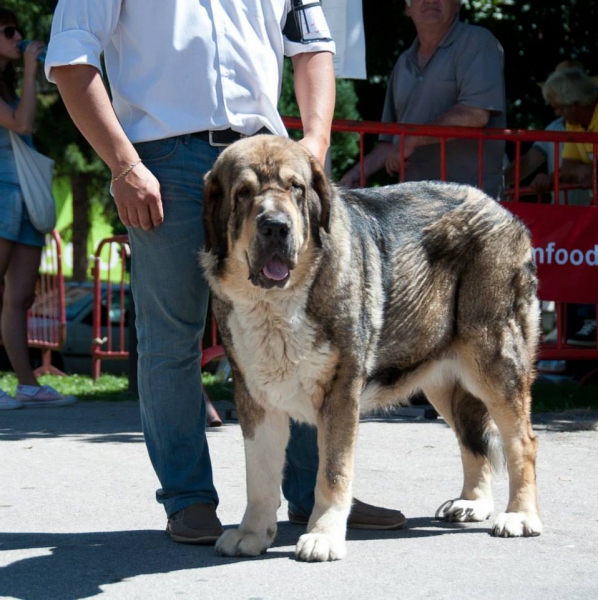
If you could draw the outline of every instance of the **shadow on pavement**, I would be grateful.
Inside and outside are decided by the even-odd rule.
[[[203,546],[187,546],[172,543],[162,531],[143,530],[88,533],[54,534],[50,533],[10,533],[1,535],[0,550],[34,550],[34,556],[20,559],[0,569],[0,597],[11,597],[27,600],[76,599],[94,596],[102,592],[100,587],[123,581],[141,575],[149,575],[225,564],[227,560],[216,555],[213,547]]]
[[[141,575],[161,574],[183,570],[225,565],[238,561],[286,558],[293,559],[294,545],[305,528],[282,521],[273,548],[261,557],[232,559],[217,556],[213,547],[173,544],[162,531],[152,530],[76,533],[6,533],[1,536],[0,551],[20,551],[31,555],[17,560],[0,569],[0,595],[28,600],[74,599],[92,597],[102,592],[101,587],[120,582]],[[368,531],[348,530],[347,541],[375,539],[417,538],[459,533],[479,533],[482,527],[436,521],[432,518],[410,519],[408,528],[394,531]],[[289,547],[283,551],[276,549]]]
[[[143,443],[138,402],[121,402],[112,404],[103,402],[80,402],[74,405],[58,408],[29,408],[11,411],[5,411],[0,422],[0,441],[14,441],[80,436],[93,436],[84,440],[90,443],[118,442],[125,443]]]

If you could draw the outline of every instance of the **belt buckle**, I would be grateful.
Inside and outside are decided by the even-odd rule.
[[[217,131],[215,132],[211,130],[208,131],[209,144],[213,147],[224,147],[230,145],[230,143],[228,142],[218,142],[214,141],[213,136],[214,133],[218,133]]]
[[[209,130],[208,133],[209,144],[214,147],[225,147],[233,143],[239,139],[243,138],[248,137],[246,134],[240,133],[235,132],[231,130],[223,130],[225,131],[220,130]],[[226,132],[230,132],[230,135],[234,137],[236,134],[237,138],[230,141],[222,142],[216,142],[213,137],[213,134],[223,133]]]

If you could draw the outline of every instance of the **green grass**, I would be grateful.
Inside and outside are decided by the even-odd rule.
[[[75,374],[64,377],[49,375],[39,377],[40,384],[51,386],[63,394],[76,396],[80,400],[94,400],[111,401],[136,400],[137,396],[128,393],[128,380],[127,376],[102,375],[95,383],[90,376]],[[11,372],[0,372],[0,388],[13,396],[17,385],[16,376]]]
[[[66,377],[47,375],[40,377],[40,383],[50,385],[64,394],[71,394],[77,396],[81,401],[90,400],[113,401],[136,400],[137,396],[129,393],[127,375],[117,376],[104,374],[95,383],[89,376],[81,375],[70,375]],[[587,385],[581,386],[573,382],[554,383],[543,381],[537,381],[533,387],[533,412],[555,412],[567,410],[577,410],[581,409],[598,410],[598,385]],[[210,398],[215,401],[222,400],[233,401],[232,385],[228,384],[223,384],[210,373],[203,373],[203,383]],[[12,372],[0,372],[0,388],[13,395],[17,384],[16,378]]]
[[[598,385],[580,385],[575,382],[564,382],[556,383],[539,380],[535,382],[532,391],[532,411],[536,413],[545,412],[553,412],[584,409],[589,410],[598,410]]]
[[[65,395],[75,395],[80,401],[90,400],[113,401],[136,400],[137,396],[128,392],[128,378],[125,374],[119,376],[104,374],[95,383],[90,376],[75,374],[64,377],[47,375],[39,377],[39,382],[43,385],[49,385]],[[213,400],[233,400],[232,386],[221,384],[212,374],[204,373],[203,378],[204,385],[209,396]],[[0,372],[0,388],[13,396],[17,385],[16,376],[11,372]]]
[[[224,384],[213,375],[209,373],[203,373],[202,376],[203,385],[210,399],[215,401],[222,400],[233,401],[234,396],[233,395],[232,384]]]

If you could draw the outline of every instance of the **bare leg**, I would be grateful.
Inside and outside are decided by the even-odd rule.
[[[27,312],[35,299],[35,288],[39,267],[42,248],[0,240],[0,268],[4,276],[5,285],[1,320],[2,338],[13,369],[16,374],[19,384],[35,386],[39,385],[30,363],[28,350],[27,335]]]

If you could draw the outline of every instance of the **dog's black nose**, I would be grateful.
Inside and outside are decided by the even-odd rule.
[[[284,215],[276,215],[274,216],[264,216],[258,220],[258,229],[261,235],[270,241],[284,241],[288,237],[290,230],[289,218]]]

